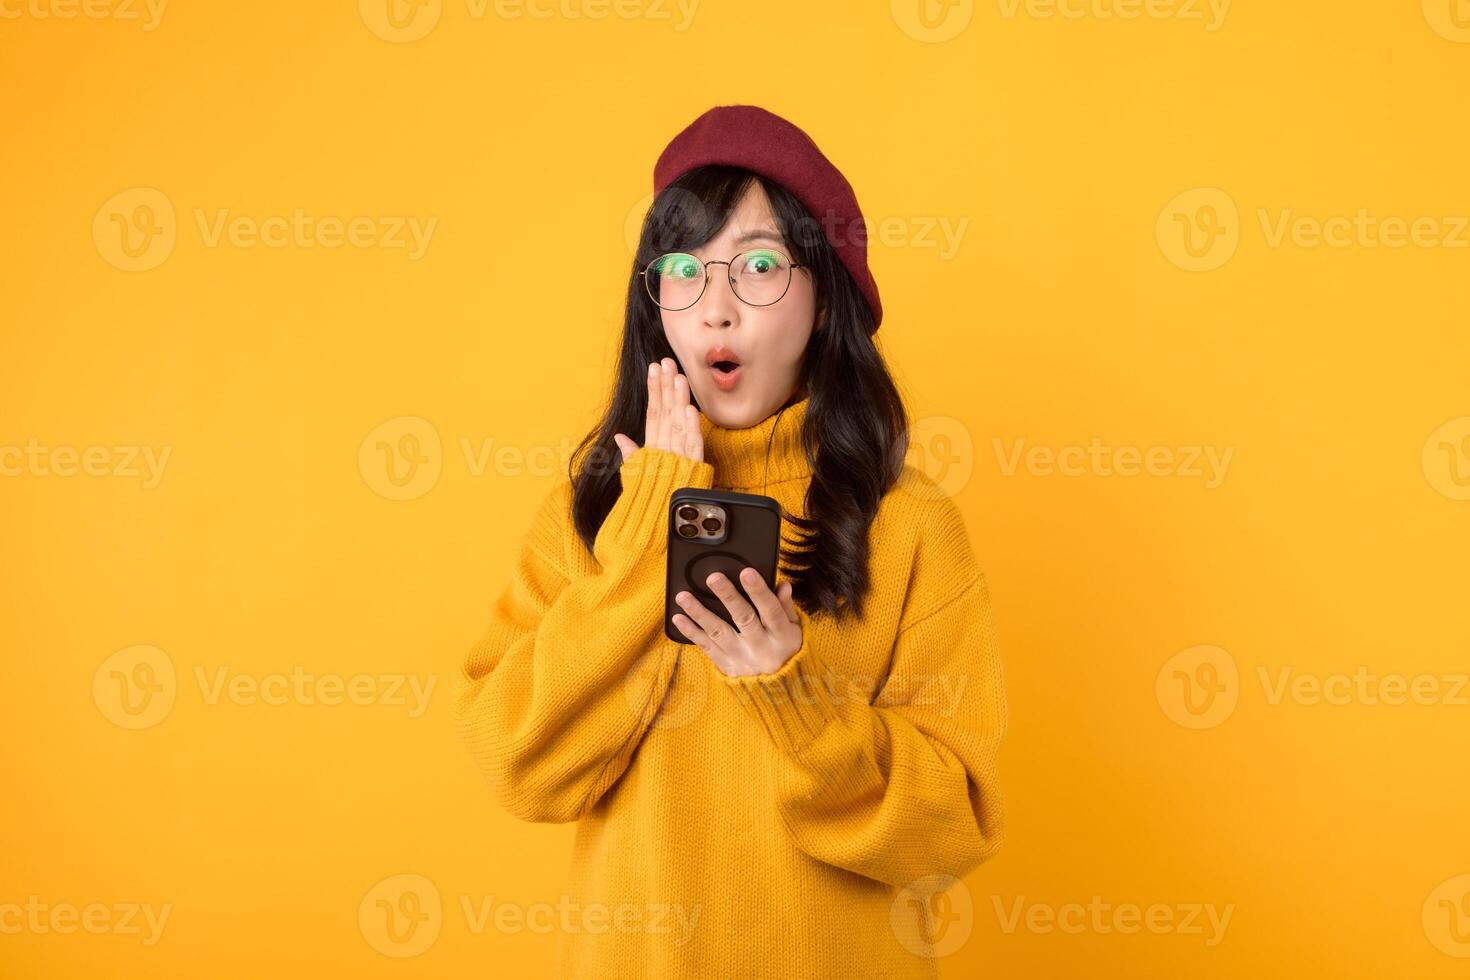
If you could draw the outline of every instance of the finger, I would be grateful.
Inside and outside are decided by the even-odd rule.
[[[723,573],[715,572],[706,579],[706,584],[724,604],[738,630],[743,634],[761,625],[760,619],[755,610],[740,594],[735,587]]]
[[[800,623],[800,618],[795,606],[793,598],[793,589],[788,579],[778,585],[777,594],[789,621],[796,623]]]
[[[615,433],[613,438],[617,446],[621,453],[622,458],[625,462],[638,447],[630,438],[620,433]]]
[[[673,396],[669,414],[670,423],[669,448],[674,451],[683,454],[687,437],[689,399],[688,394],[688,380],[676,371],[673,380]]]
[[[673,377],[674,372],[672,359],[665,357],[660,360],[661,379],[660,384],[660,411],[658,419],[658,447],[666,449],[671,448],[670,438],[670,419],[674,400]]]
[[[723,673],[730,674],[735,666],[726,655],[713,643],[705,632],[689,617],[681,613],[676,613],[671,620],[677,629],[711,659]]]
[[[676,602],[688,618],[692,619],[705,636],[709,644],[709,648],[714,650],[727,661],[733,664],[735,660],[735,651],[728,647],[736,639],[736,634],[729,624],[710,610],[697,598],[685,590],[676,595]]]
[[[658,420],[662,409],[661,400],[662,389],[661,378],[661,368],[657,362],[651,362],[647,381],[648,387],[647,408],[645,420],[645,432],[644,445],[657,447]]]
[[[687,410],[689,421],[685,451],[685,455],[695,460],[703,461],[702,416],[698,409],[691,404]]]
[[[761,621],[767,630],[774,630],[781,624],[787,621],[784,608],[755,568],[748,566],[740,571],[740,579],[751,602],[755,605]]]

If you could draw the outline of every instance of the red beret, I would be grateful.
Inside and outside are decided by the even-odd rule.
[[[803,130],[781,117],[754,105],[727,105],[710,108],[674,137],[658,158],[654,172],[654,193],[659,194],[674,180],[695,167],[710,164],[734,165],[752,170],[783,185],[809,210],[822,228],[872,310],[875,331],[882,320],[882,310],[878,290],[867,264],[867,227],[851,185]]]

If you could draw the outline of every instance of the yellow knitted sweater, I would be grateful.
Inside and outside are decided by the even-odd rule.
[[[588,553],[570,522],[570,483],[561,476],[532,520],[485,633],[463,663],[453,708],[454,722],[500,805],[528,821],[579,821],[558,935],[556,976],[583,978],[934,978],[936,958],[954,947],[955,894],[942,891],[987,858],[1000,843],[1004,823],[996,760],[1006,724],[1006,708],[987,586],[956,506],[932,481],[910,466],[882,502],[869,536],[872,583],[861,622],[800,613],[804,644],[778,672],[734,678],[722,674],[699,648],[667,640],[662,627],[668,505],[673,490],[686,486],[760,493],[771,435],[765,493],[801,517],[811,472],[798,439],[806,399],[748,429],[724,429],[703,418],[705,461],[643,446],[621,463],[621,492]]]

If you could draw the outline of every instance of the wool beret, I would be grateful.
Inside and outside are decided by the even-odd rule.
[[[743,167],[775,181],[791,192],[816,220],[872,310],[874,332],[882,320],[882,309],[877,286],[867,264],[867,226],[851,185],[804,131],[782,117],[755,105],[727,105],[710,108],[677,134],[661,153],[654,168],[654,191],[657,195],[682,174],[702,165],[721,164]]]

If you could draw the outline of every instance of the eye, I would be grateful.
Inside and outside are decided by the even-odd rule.
[[[657,273],[660,278],[666,278],[672,280],[687,280],[700,278],[703,271],[703,266],[694,256],[683,253],[665,255],[657,265]]]
[[[745,254],[742,269],[744,273],[757,276],[769,274],[780,271],[784,263],[783,256],[774,250],[755,250]]]

